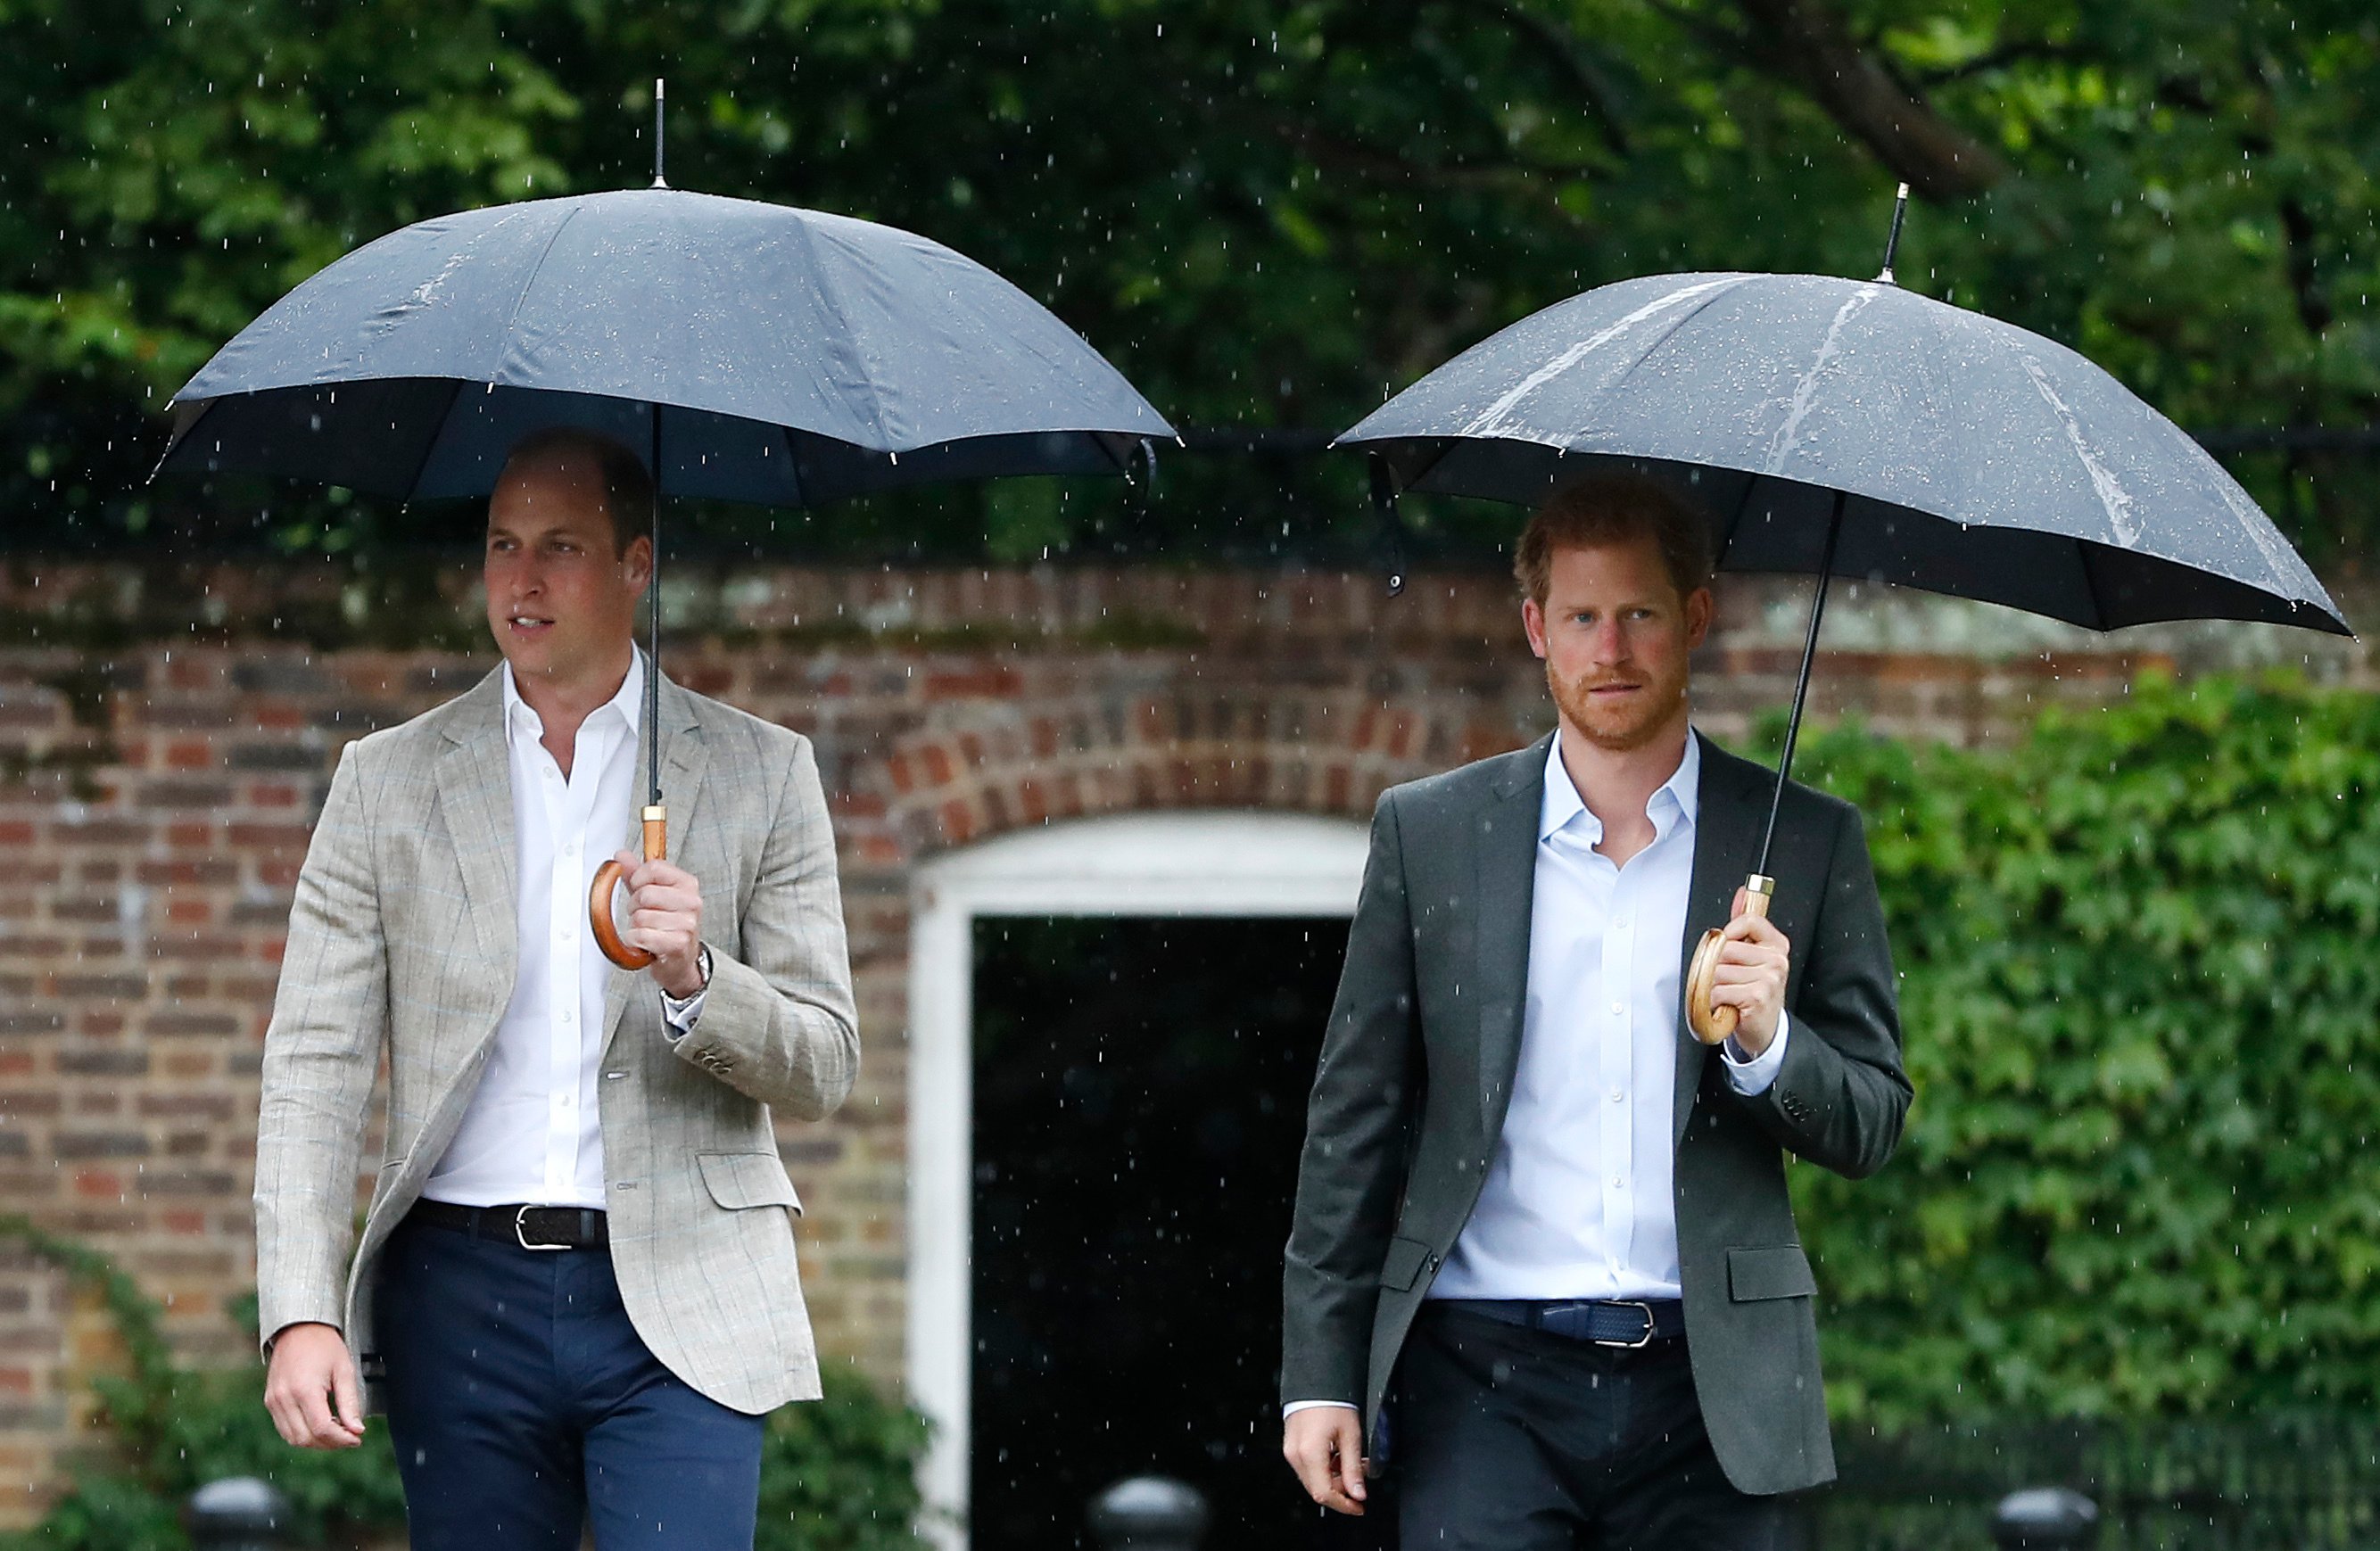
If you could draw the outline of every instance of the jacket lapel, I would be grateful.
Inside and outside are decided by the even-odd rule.
[[[1478,1063],[1483,1135],[1500,1136],[1517,1068],[1524,1020],[1538,824],[1542,810],[1545,773],[1552,735],[1510,756],[1489,800],[1476,818],[1475,934],[1480,1016]]]
[[[444,730],[451,743],[437,764],[435,777],[440,808],[455,852],[477,940],[483,943],[512,943],[517,937],[515,868],[516,846],[507,743],[504,735],[500,669],[459,699]]]
[[[696,698],[664,676],[659,687],[661,777],[663,801],[668,812],[668,856],[682,860],[691,835],[708,756],[696,714]],[[650,981],[644,972],[612,967],[606,985],[603,1045],[607,1055],[631,996]],[[642,745],[640,742],[629,828],[621,843],[633,851],[641,847],[641,813],[648,794]]]
[[[1704,931],[1727,925],[1734,892],[1755,864],[1766,794],[1757,780],[1758,768],[1724,753],[1697,733],[1702,744],[1694,861],[1680,960],[1681,1001],[1677,1024],[1677,1058],[1673,1093],[1673,1147],[1682,1142],[1711,1050],[1695,1038],[1684,1017],[1682,998],[1687,967]]]

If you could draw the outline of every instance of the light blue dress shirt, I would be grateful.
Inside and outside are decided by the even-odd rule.
[[[1477,1205],[1430,1291],[1433,1297],[1488,1299],[1677,1299],[1681,1290],[1672,1183],[1674,1075],[1681,1031],[1681,952],[1693,872],[1701,761],[1698,739],[1689,735],[1680,766],[1646,804],[1656,839],[1621,866],[1596,850],[1604,830],[1569,778],[1558,733],[1549,750],[1538,828],[1523,1037],[1506,1120]],[[1756,1060],[1723,1048],[1728,1080],[1740,1094],[1760,1094],[1774,1081],[1788,1038],[1784,1024]]]

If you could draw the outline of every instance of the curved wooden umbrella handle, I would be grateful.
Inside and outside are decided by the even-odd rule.
[[[598,869],[591,883],[589,900],[589,922],[600,949],[607,959],[623,969],[638,970],[653,963],[655,955],[626,943],[621,937],[613,915],[613,896],[625,871],[616,859],[607,859]],[[656,805],[642,808],[642,854],[646,861],[660,859],[666,855],[666,806]]]
[[[1691,960],[1686,979],[1685,1003],[1689,1025],[1697,1039],[1705,1045],[1718,1045],[1734,1033],[1739,1020],[1738,1009],[1730,1005],[1712,1005],[1711,994],[1720,952],[1721,931],[1715,929],[1706,931]],[[1755,873],[1746,879],[1746,915],[1767,917],[1774,890],[1774,879]]]

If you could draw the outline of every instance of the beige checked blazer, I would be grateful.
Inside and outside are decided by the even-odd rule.
[[[814,757],[807,739],[662,680],[659,689],[662,782],[670,812],[670,854],[701,882],[713,975],[696,1028],[671,1043],[650,975],[613,970],[608,989],[599,1088],[613,1258],[626,1311],[656,1358],[697,1390],[751,1414],[820,1393],[816,1358],[797,1273],[791,1218],[801,1210],[776,1148],[771,1109],[813,1121],[833,1110],[852,1088],[859,1055],[832,838]],[[454,701],[344,750],[299,878],[263,1063],[255,1195],[261,1332],[309,1320],[342,1327],[369,1381],[377,1370],[371,1308],[374,1258],[452,1139],[487,1059],[516,972],[514,820],[499,673]],[[390,1071],[387,1140],[358,1246],[352,1209],[367,1107],[382,1054]]]

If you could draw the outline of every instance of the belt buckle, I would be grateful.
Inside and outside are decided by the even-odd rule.
[[[1648,1303],[1638,1301],[1610,1301],[1607,1306],[1637,1308],[1644,1315],[1645,1325],[1643,1333],[1633,1340],[1618,1340],[1592,1339],[1590,1343],[1601,1347],[1627,1350],[1635,1350],[1646,1347],[1654,1336],[1656,1326],[1654,1314]]]
[[[570,1250],[572,1245],[565,1242],[529,1242],[526,1237],[526,1214],[534,1207],[526,1204],[517,1209],[514,1225],[516,1242],[523,1250],[540,1252],[557,1252]]]

